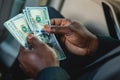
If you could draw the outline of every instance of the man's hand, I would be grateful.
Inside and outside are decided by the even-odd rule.
[[[18,58],[20,63],[20,67],[23,69],[26,74],[32,77],[36,77],[37,73],[46,68],[49,67],[59,66],[59,61],[57,59],[55,54],[56,54],[52,49],[45,44],[39,41],[31,34],[28,36],[28,41],[32,46],[33,47],[32,50],[27,50],[22,47],[21,46]]]
[[[98,44],[98,40],[96,36],[91,33],[82,25],[81,25],[78,23],[74,21],[71,21],[67,19],[52,19],[51,22],[52,25],[51,26],[45,25],[44,30],[45,31],[49,33],[59,34],[60,39],[61,37],[61,42],[65,45],[68,50],[74,54],[79,55],[87,55],[93,52],[97,49]]]

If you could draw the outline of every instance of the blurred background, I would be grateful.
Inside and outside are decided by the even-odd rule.
[[[108,17],[111,17],[111,15],[109,11],[113,8],[111,5],[111,2],[119,3],[120,1],[118,0],[82,0],[0,0],[0,43],[1,41],[0,48],[0,67],[2,70],[6,70],[6,69],[11,67],[16,59],[18,55],[19,49],[20,44],[12,37],[8,31],[4,28],[3,23],[9,19],[13,17],[19,13],[21,13],[23,8],[27,6],[40,6],[44,5],[53,7],[54,8],[58,11],[66,18],[73,19],[71,20],[76,20],[81,23],[85,25],[91,32],[97,35],[101,35],[110,36],[119,39],[119,22],[115,22],[113,23],[109,21]],[[116,8],[115,10],[118,11],[118,13],[119,15],[120,14],[119,11],[119,7],[115,7]],[[117,18],[113,16],[112,17],[112,21],[114,21],[114,18]],[[113,25],[111,29],[110,26],[110,25]],[[117,14],[113,12],[112,12],[112,14]],[[116,33],[116,28],[114,27],[117,27],[117,31]],[[110,15],[108,16],[106,18],[106,15]],[[115,6],[116,4],[112,5]],[[0,77],[2,75],[1,73]],[[114,12],[114,8],[113,10]]]

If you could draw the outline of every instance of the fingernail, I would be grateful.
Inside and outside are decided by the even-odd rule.
[[[31,39],[35,36],[33,34],[29,34],[28,37],[28,39]]]
[[[46,32],[50,32],[51,28],[49,27],[45,27],[43,30]]]

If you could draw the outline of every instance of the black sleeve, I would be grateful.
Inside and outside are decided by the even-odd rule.
[[[39,73],[38,74],[37,78],[35,79],[38,80],[70,80],[70,78],[68,74],[67,75],[66,71],[59,67],[51,67],[47,68],[43,70]]]
[[[48,12],[49,12],[50,19],[55,18],[64,18],[64,16],[58,11],[52,7],[46,7],[48,8]]]
[[[96,36],[98,37],[99,45],[97,50],[89,56],[88,55],[90,62],[92,62],[103,56],[117,47],[120,46],[120,41],[116,39],[110,37],[104,36]]]

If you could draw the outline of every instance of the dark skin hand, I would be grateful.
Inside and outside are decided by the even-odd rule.
[[[96,36],[91,33],[84,27],[78,23],[74,21],[72,21],[65,19],[52,19],[51,22],[52,25],[50,26],[46,25],[43,30],[49,33],[59,34],[61,41],[69,51],[70,51],[74,54],[82,56],[87,55],[93,52],[97,49],[98,44],[98,40]],[[36,77],[37,74],[42,70],[49,67],[59,66],[59,62],[56,57],[55,52],[49,47],[46,44],[39,41],[31,34],[28,37],[28,41],[31,46],[32,44],[33,49],[31,50],[27,50],[22,47],[21,46],[18,58],[20,63],[20,67],[24,70],[26,74],[32,77]]]
[[[74,21],[71,21],[67,19],[52,19],[51,22],[51,26],[46,25],[44,28],[44,32],[45,31],[49,33],[59,34],[61,36],[59,36],[61,39],[61,41],[70,52],[77,55],[84,56],[89,54],[95,51],[96,51],[96,50],[98,46],[98,40],[96,36],[90,32],[82,25],[81,25],[78,23]]]
[[[32,45],[33,49],[31,50],[26,50],[25,48],[21,47],[20,48],[18,59],[20,63],[20,67],[22,68],[25,73],[31,77],[36,77],[38,73],[39,72],[44,69],[48,67],[52,67],[59,66],[59,61],[58,61],[56,56],[54,50],[47,45],[39,41],[31,34],[28,36],[28,42]]]

